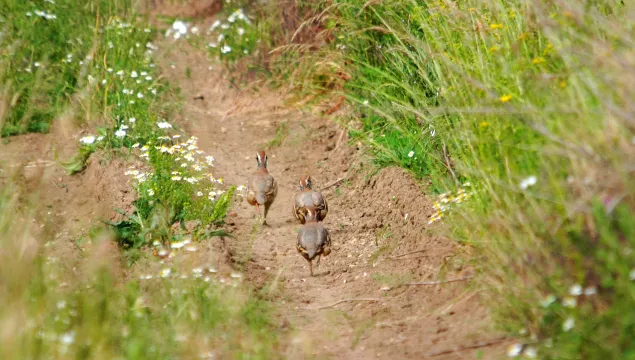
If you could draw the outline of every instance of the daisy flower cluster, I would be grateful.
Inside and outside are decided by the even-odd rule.
[[[165,33],[165,37],[171,37],[175,40],[182,38],[189,38],[189,33],[196,35],[199,33],[198,27],[194,26],[193,27],[188,23],[184,21],[180,20],[175,20],[171,27]]]
[[[151,149],[155,150],[159,154],[170,155],[174,162],[176,168],[171,173],[171,181],[186,182],[192,184],[196,184],[204,180],[208,180],[212,183],[223,184],[224,180],[221,178],[215,178],[209,170],[214,166],[215,160],[213,156],[206,155],[204,151],[200,150],[198,146],[198,137],[192,136],[184,142],[180,142],[181,136],[179,134],[170,136],[161,136],[157,138],[159,144],[155,145],[145,145],[139,148],[141,152],[140,157],[147,161],[151,161]],[[132,144],[133,149],[139,147],[139,144]],[[170,124],[166,122],[160,123],[157,124],[160,128],[162,124]],[[136,169],[132,168],[128,171],[133,171]]]
[[[225,21],[217,20],[211,25],[206,34],[211,36],[212,40],[207,44],[211,54],[230,61],[235,60],[242,56],[252,54],[257,42],[258,35],[255,28],[249,19],[245,14],[242,8],[238,8],[226,17]]]
[[[198,138],[194,136],[181,142],[181,135],[159,136],[154,144],[147,144],[142,146],[133,143],[132,148],[139,148],[139,157],[147,162],[149,166],[137,167],[132,165],[124,174],[132,177],[140,197],[145,198],[150,202],[158,201],[178,207],[184,206],[191,211],[189,218],[202,219],[196,216],[204,212],[210,212],[217,201],[227,193],[221,188],[224,183],[224,179],[215,177],[211,170],[214,166],[215,160],[213,156],[208,155],[198,147]],[[148,168],[153,170],[143,170]]]
[[[438,199],[434,202],[433,206],[435,210],[434,214],[429,218],[428,224],[431,224],[440,220],[441,220],[446,212],[452,208],[452,204],[459,204],[470,198],[474,194],[469,189],[471,185],[469,182],[465,182],[456,192],[457,193],[447,192],[439,195]]]

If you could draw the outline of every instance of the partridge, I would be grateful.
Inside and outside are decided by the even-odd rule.
[[[264,214],[262,218],[262,225],[266,224],[266,217],[269,209],[277,194],[277,184],[274,178],[267,172],[267,156],[264,151],[257,151],[257,169],[253,174],[248,193],[246,198],[249,204],[256,207],[259,217],[260,215],[260,206],[264,206]]]
[[[317,216],[318,210],[312,206],[306,207],[305,224],[299,229],[297,240],[297,251],[309,262],[310,274],[313,277],[312,262],[317,256],[317,264],[319,265],[321,256],[326,256],[330,254],[331,250],[331,239],[327,230],[322,224],[317,221]]]
[[[328,204],[327,202],[320,192],[312,190],[311,178],[307,175],[302,177],[300,180],[300,193],[296,194],[293,206],[293,214],[300,224],[304,224],[306,221],[307,206],[312,206],[316,208],[317,214],[317,221],[323,221],[328,212]]]

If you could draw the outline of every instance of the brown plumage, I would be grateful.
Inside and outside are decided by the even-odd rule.
[[[322,224],[317,221],[317,208],[310,206],[306,208],[307,212],[305,217],[306,221],[304,225],[299,229],[297,240],[297,250],[309,263],[310,271],[310,275],[313,276],[312,261],[317,257],[317,262],[319,266],[321,256],[326,256],[330,254],[331,250],[331,239],[327,230]]]
[[[267,156],[264,151],[258,151],[256,157],[258,165],[257,170],[253,173],[246,199],[251,206],[256,206],[259,216],[260,214],[260,206],[264,206],[264,215],[262,218],[262,224],[266,224],[266,217],[269,209],[277,194],[277,184],[274,178],[267,172]]]
[[[300,224],[304,224],[306,221],[306,216],[307,212],[306,207],[311,206],[316,208],[317,213],[316,217],[317,221],[323,221],[328,212],[328,204],[326,200],[320,192],[312,190],[312,185],[310,176],[302,176],[300,180],[300,193],[295,195],[293,207],[293,214]]]

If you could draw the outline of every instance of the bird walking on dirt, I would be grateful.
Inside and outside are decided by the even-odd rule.
[[[275,180],[267,171],[267,156],[264,151],[257,151],[257,169],[253,174],[248,193],[246,198],[249,204],[256,207],[259,217],[260,215],[260,206],[264,206],[264,214],[261,219],[263,225],[265,225],[267,213],[277,194],[277,184]]]
[[[319,266],[321,256],[328,256],[331,252],[331,239],[327,230],[322,224],[318,222],[317,217],[318,210],[313,206],[308,206],[305,218],[306,222],[299,230],[297,240],[297,251],[309,262],[310,274],[313,277],[312,261],[317,257],[318,268]]]
[[[293,214],[300,224],[304,224],[306,221],[307,207],[310,206],[315,207],[317,212],[316,217],[318,221],[323,221],[328,212],[328,204],[326,200],[320,192],[312,190],[312,183],[309,175],[305,175],[300,180],[300,192],[295,195],[293,207]]]

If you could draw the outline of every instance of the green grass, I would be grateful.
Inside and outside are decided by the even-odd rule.
[[[72,0],[26,2],[10,0],[2,3],[0,9],[3,33],[0,60],[3,66],[0,81],[9,98],[8,111],[3,117],[2,137],[28,132],[47,132],[53,120],[63,114],[72,105],[75,111],[69,115],[79,123],[92,123],[97,119],[105,117],[113,121],[123,121],[122,116],[138,107],[147,107],[152,97],[147,87],[160,87],[152,81],[143,80],[143,85],[133,87],[134,91],[142,89],[146,96],[146,100],[136,99],[137,106],[132,106],[121,92],[125,81],[115,81],[115,73],[123,69],[126,73],[120,79],[130,76],[130,70],[144,71],[150,64],[144,63],[146,46],[152,35],[148,30],[135,28],[137,17],[131,14],[133,9],[130,1],[124,0],[115,2],[95,0],[84,2]],[[125,21],[116,16],[121,14],[126,16]],[[107,71],[114,68],[113,74]]]
[[[268,149],[271,149],[279,147],[283,144],[288,137],[290,132],[288,122],[284,121],[276,127],[276,131],[274,137],[270,141],[266,143],[265,147]]]
[[[353,137],[366,143],[378,166],[402,166],[429,184],[428,192],[440,194],[435,221],[443,217],[447,225],[437,230],[477,250],[482,283],[487,287],[495,323],[544,359],[595,358],[632,358],[635,350],[630,337],[635,328],[635,278],[634,188],[632,159],[635,155],[632,98],[635,93],[635,76],[631,70],[635,57],[632,9],[623,2],[596,1],[592,2],[450,1],[427,2],[411,0],[372,2],[361,0],[338,0],[331,2],[304,2],[318,6],[303,26],[319,23],[323,31],[306,43],[281,45],[287,51],[273,62],[274,84],[286,86],[300,98],[300,105],[330,105],[342,95],[351,107],[342,121]],[[272,15],[261,13],[262,22],[269,25]]]

